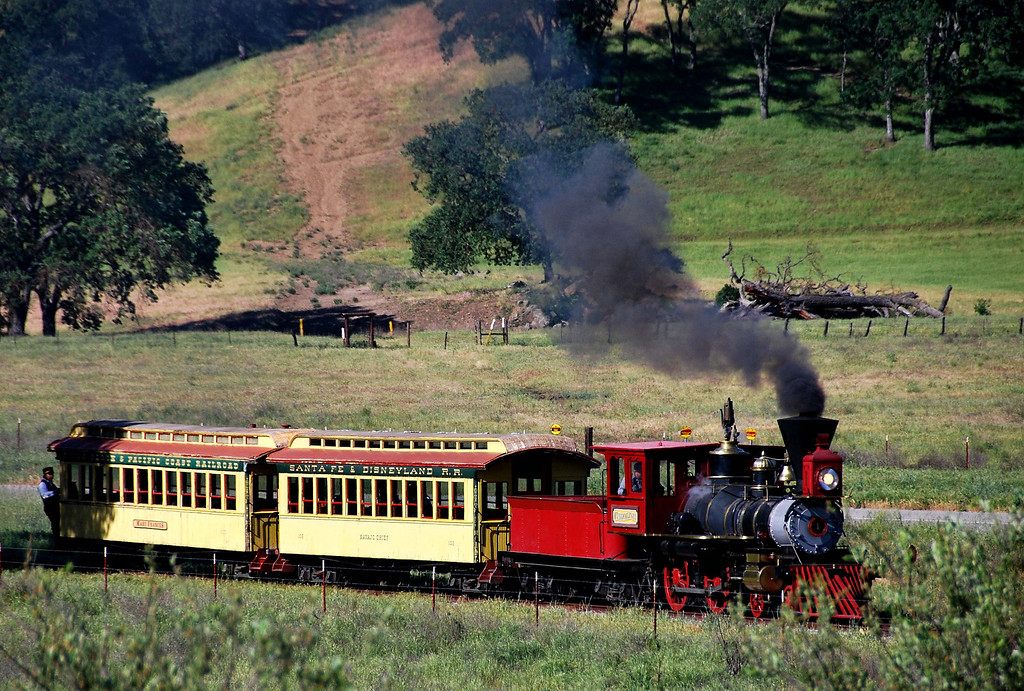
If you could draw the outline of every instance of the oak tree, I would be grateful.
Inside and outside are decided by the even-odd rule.
[[[747,41],[753,54],[757,75],[760,110],[760,116],[762,120],[769,118],[769,95],[771,56],[778,21],[789,0],[701,0],[694,13],[694,21],[699,25],[716,26],[728,32],[741,34]]]
[[[577,82],[592,74],[602,53],[605,32],[610,28],[617,0],[428,0],[434,15],[446,26],[439,40],[444,58],[449,60],[458,42],[469,40],[484,63],[493,63],[512,56],[520,56],[526,60],[534,85],[550,79],[569,79]]]
[[[486,91],[474,91],[467,99],[467,113],[459,122],[447,121],[427,126],[425,134],[410,141],[403,150],[415,169],[414,186],[435,206],[410,232],[414,266],[420,270],[435,269],[448,273],[463,272],[482,259],[499,265],[540,263],[548,280],[553,276],[551,246],[528,216],[540,170],[569,173],[581,164],[587,150],[600,140],[622,140],[633,123],[630,110],[601,102],[593,91],[572,89],[562,82],[547,82],[540,86],[506,85]]]
[[[693,22],[693,14],[698,0],[661,0],[662,8],[669,41],[671,61],[673,72],[678,73],[681,68],[681,53],[685,47],[689,55],[687,69],[694,70],[697,66],[697,45],[695,28]]]
[[[864,57],[860,67],[853,75],[848,87],[843,90],[843,97],[862,108],[880,104],[884,109],[886,140],[893,143],[896,139],[894,117],[896,101],[911,80],[910,68],[903,56],[911,37],[911,24],[906,6],[915,0],[891,0],[883,3],[871,0],[839,0],[829,31],[849,50],[861,51]]]
[[[205,166],[184,160],[181,147],[169,139],[166,119],[139,86],[123,82],[120,74],[84,60],[80,53],[62,50],[62,26],[29,24],[39,19],[5,14],[2,18],[8,32],[0,42],[0,138],[0,300],[11,334],[23,333],[33,296],[39,300],[44,335],[55,335],[57,316],[74,328],[95,328],[104,320],[104,305],[116,308],[118,318],[134,313],[137,298],[156,299],[156,290],[172,282],[201,278],[210,281],[217,279],[215,264],[219,242],[208,225],[205,209],[213,194]]]

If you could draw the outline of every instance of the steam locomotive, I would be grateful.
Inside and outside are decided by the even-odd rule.
[[[672,609],[699,608],[721,613],[732,602],[757,617],[772,614],[782,603],[813,610],[814,601],[799,599],[801,584],[813,584],[831,600],[837,619],[858,620],[865,596],[865,573],[842,546],[842,458],[829,449],[838,422],[810,414],[779,420],[784,446],[739,444],[732,400],[721,409],[724,439],[717,442],[666,441],[589,444],[585,454],[567,437],[537,434],[476,434],[298,429],[289,427],[208,427],[120,420],[97,420],[76,424],[69,435],[50,444],[59,464],[62,512],[60,536],[83,554],[100,545],[140,548],[145,544],[172,553],[215,553],[239,577],[412,585],[426,573],[443,573],[449,588],[500,594],[530,593],[614,603],[659,603]],[[604,456],[603,492],[587,494],[588,475],[602,465],[592,454]]]
[[[595,587],[611,599],[638,599],[660,584],[664,600],[676,612],[688,606],[702,606],[716,613],[725,611],[729,601],[741,601],[753,617],[774,613],[782,602],[812,611],[815,602],[800,598],[801,585],[828,593],[837,619],[860,620],[865,597],[866,573],[839,544],[843,534],[842,479],[843,458],[829,449],[838,422],[809,414],[778,420],[785,446],[739,446],[732,400],[721,409],[724,439],[718,443],[664,441],[597,445],[592,448],[605,456],[608,492],[600,498],[511,497],[512,548],[503,560],[510,567],[562,572],[563,579],[587,570]],[[649,587],[644,580],[653,574],[656,579]]]

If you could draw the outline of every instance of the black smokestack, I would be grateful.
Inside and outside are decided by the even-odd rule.
[[[550,179],[533,188],[546,190],[530,207],[532,219],[552,246],[557,271],[570,280],[583,299],[583,322],[598,326],[592,336],[584,339],[587,349],[607,350],[615,346],[634,359],[644,360],[668,372],[740,372],[750,386],[758,386],[765,376],[774,384],[781,413],[819,415],[825,408],[825,395],[806,348],[765,320],[731,320],[700,299],[692,283],[683,272],[683,263],[669,248],[667,193],[634,167],[622,148],[608,142],[592,148],[578,172],[567,179]],[[671,338],[657,332],[665,323],[671,323]]]

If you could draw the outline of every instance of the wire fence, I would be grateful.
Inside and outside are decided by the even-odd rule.
[[[688,327],[684,321],[652,321],[642,333],[621,331],[614,323],[586,325],[575,322],[563,322],[542,330],[515,327],[509,318],[500,316],[445,330],[418,330],[412,321],[400,321],[370,313],[335,316],[318,320],[296,319],[285,327],[266,330],[227,327],[197,330],[160,329],[89,334],[85,336],[92,342],[108,342],[115,350],[131,345],[154,347],[174,347],[202,342],[205,346],[216,346],[289,344],[296,348],[354,348],[389,349],[419,347],[444,349],[471,346],[489,347],[520,343],[546,333],[557,343],[580,343],[595,339],[610,342],[635,338],[668,339],[684,335]],[[773,319],[774,324],[785,332],[807,339],[828,340],[842,338],[975,338],[1024,337],[1024,317],[1012,315],[959,315],[939,318],[918,317],[866,318],[843,320],[817,320]],[[0,348],[14,348],[26,338],[0,334]]]

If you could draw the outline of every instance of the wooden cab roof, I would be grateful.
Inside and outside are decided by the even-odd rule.
[[[663,440],[659,441],[649,441],[597,444],[593,445],[592,450],[605,456],[628,455],[641,455],[653,457],[682,457],[691,458],[705,453],[719,446],[719,442],[699,442]]]

